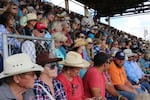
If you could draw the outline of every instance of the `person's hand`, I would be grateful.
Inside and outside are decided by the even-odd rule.
[[[108,100],[104,97],[94,97],[92,98],[87,98],[84,100]]]
[[[119,99],[122,100],[129,100],[125,97],[123,96]]]

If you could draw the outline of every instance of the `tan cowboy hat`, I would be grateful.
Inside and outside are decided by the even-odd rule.
[[[30,13],[26,15],[27,17],[27,21],[32,21],[33,20],[37,21],[37,15],[34,13]]]
[[[60,62],[60,64],[70,67],[75,67],[82,68],[86,68],[90,66],[90,63],[82,58],[82,57],[79,53],[72,51],[71,51],[67,53],[66,58],[65,60]]]
[[[74,48],[87,45],[87,42],[83,39],[76,39],[74,43],[73,48]]]
[[[42,71],[43,69],[41,66],[33,63],[32,62],[30,58],[27,54],[23,53],[19,53],[21,54],[18,54],[10,56],[7,58],[6,59],[4,62],[4,71],[0,73],[0,79],[3,78],[15,75],[24,73],[34,71]]]

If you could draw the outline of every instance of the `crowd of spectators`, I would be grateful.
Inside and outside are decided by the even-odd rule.
[[[3,55],[5,51],[3,53],[3,41],[2,34],[11,34],[52,39],[54,39],[53,44],[47,41],[29,40],[25,40],[13,38],[8,38],[8,43],[11,44],[11,55],[19,53],[23,53],[27,54],[31,59],[32,63],[37,63],[43,67],[44,71],[39,73],[36,73],[38,77],[35,82],[35,85],[31,91],[27,91],[26,95],[27,94],[34,94],[36,100],[53,100],[54,98],[57,100],[85,100],[83,99],[92,100],[118,100],[132,100],[140,93],[150,93],[150,41],[147,41],[107,25],[99,22],[98,17],[94,16],[93,18],[88,15],[84,16],[73,12],[70,12],[49,2],[42,2],[39,0],[1,0],[0,3],[1,8],[0,11],[0,72],[5,72],[7,66],[3,66]],[[19,100],[23,100],[22,97],[15,97]],[[57,62],[62,60],[64,61],[58,64]],[[46,91],[42,89],[46,87]],[[51,55],[49,59],[50,53]]]

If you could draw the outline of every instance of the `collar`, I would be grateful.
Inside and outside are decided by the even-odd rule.
[[[17,98],[15,97],[10,89],[9,85],[5,83],[3,83],[0,88],[2,88],[0,89],[4,92],[3,93],[6,97],[7,98],[9,99],[7,100],[17,100]],[[6,90],[7,90],[7,91],[6,92]]]

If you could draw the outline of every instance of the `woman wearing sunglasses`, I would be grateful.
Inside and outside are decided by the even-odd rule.
[[[55,80],[55,78],[57,75],[57,62],[61,60],[60,58],[49,58],[49,55],[47,54],[42,54],[40,55],[39,55],[37,59],[37,63],[43,66],[44,70],[44,71],[40,73],[39,72],[37,76],[38,76],[37,80],[35,82],[34,91],[36,99],[37,100],[67,100],[66,97],[62,84],[59,81]]]

